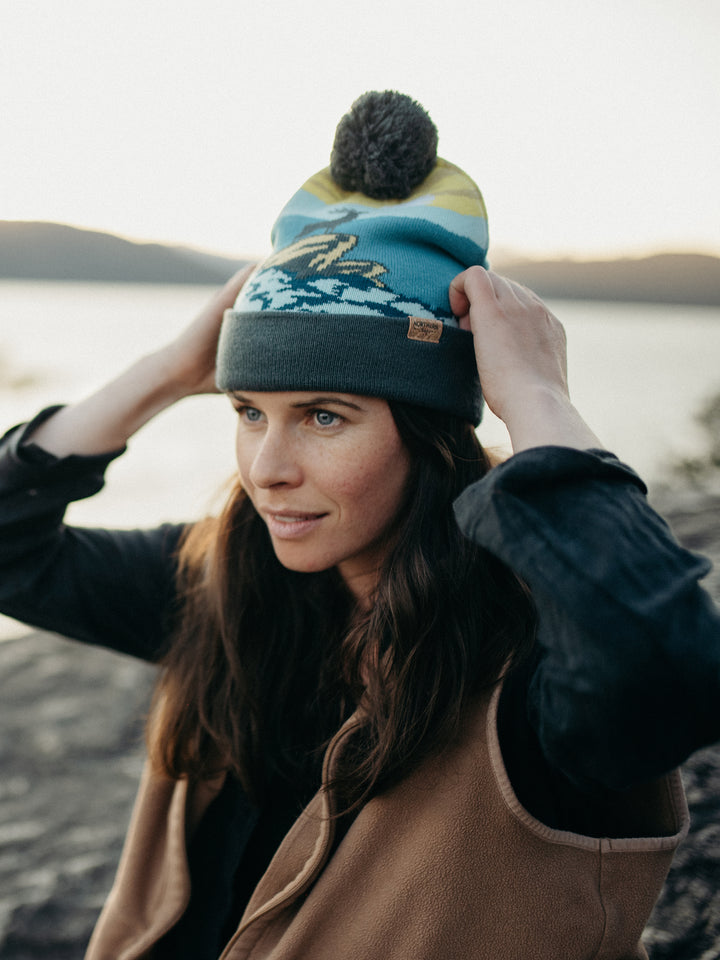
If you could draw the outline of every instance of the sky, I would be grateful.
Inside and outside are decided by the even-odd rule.
[[[493,247],[534,256],[608,257],[674,250],[720,253],[720,3],[716,0],[435,0],[364,0],[355,4],[313,0],[0,0],[0,219],[59,221],[139,239],[183,244],[240,257],[266,254],[273,219],[303,181],[328,163],[335,126],[357,96],[369,89],[398,89],[422,102],[439,128],[439,154],[461,166],[477,181],[487,201]]]

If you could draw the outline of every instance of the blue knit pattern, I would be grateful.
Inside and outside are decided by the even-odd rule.
[[[281,312],[323,313],[336,315],[436,319],[456,326],[448,301],[448,285],[456,274],[471,264],[486,265],[488,237],[485,209],[479,190],[465,173],[440,159],[435,170],[406,201],[373,201],[362,194],[344,192],[334,184],[328,170],[322,171],[304,185],[285,206],[272,231],[273,251],[246,284],[234,308],[238,313]]]

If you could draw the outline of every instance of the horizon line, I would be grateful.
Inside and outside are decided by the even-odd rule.
[[[505,262],[527,260],[537,262],[549,261],[556,262],[611,262],[619,260],[639,260],[668,255],[687,256],[701,256],[720,259],[720,247],[684,244],[670,245],[640,244],[634,247],[620,246],[614,250],[604,247],[594,251],[590,249],[572,251],[557,247],[552,247],[545,251],[540,251],[535,248],[525,248],[508,243],[500,243],[490,250],[490,258]],[[270,246],[264,254],[253,253],[237,254],[221,249],[208,247],[191,241],[161,239],[130,234],[107,227],[100,227],[63,221],[31,219],[0,218],[0,223],[11,224],[55,226],[85,232],[110,236],[138,246],[149,245],[192,250],[199,253],[230,260],[252,261],[268,255]]]

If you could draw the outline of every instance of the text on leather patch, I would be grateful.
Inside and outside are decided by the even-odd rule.
[[[443,331],[443,322],[435,319],[427,319],[410,316],[407,338],[413,340],[437,343],[439,342]]]

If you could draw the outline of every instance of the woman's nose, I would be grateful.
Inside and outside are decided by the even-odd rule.
[[[253,457],[250,469],[249,478],[253,485],[262,488],[267,488],[280,484],[296,486],[302,482],[302,472],[295,445],[284,431],[273,431],[270,427],[265,433]]]

